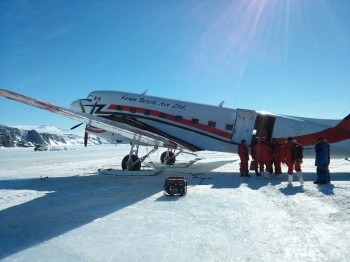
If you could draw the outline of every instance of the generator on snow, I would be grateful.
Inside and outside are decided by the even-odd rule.
[[[166,195],[168,195],[172,196],[176,194],[178,194],[182,196],[186,195],[187,191],[187,181],[185,177],[169,177],[165,179],[164,187],[164,191]]]

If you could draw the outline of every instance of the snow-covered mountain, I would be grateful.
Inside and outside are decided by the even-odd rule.
[[[60,129],[60,128],[53,126],[44,125],[40,126],[16,126],[12,127],[3,125],[0,125],[0,146],[9,147],[23,146],[21,147],[33,146],[39,144],[55,146],[63,145],[67,146],[72,145],[84,145],[84,131],[80,131],[80,134],[76,131]],[[95,136],[89,135],[88,145],[95,145],[108,144],[115,143],[100,138]]]

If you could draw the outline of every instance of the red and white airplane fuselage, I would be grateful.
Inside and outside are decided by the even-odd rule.
[[[142,129],[161,136],[192,151],[207,150],[237,153],[237,146],[244,138],[249,146],[253,136],[265,137],[269,140],[274,137],[284,140],[288,137],[293,137],[305,146],[305,155],[315,154],[313,148],[319,136],[325,137],[332,146],[332,156],[346,157],[350,156],[350,117],[340,120],[329,120],[286,116],[260,113],[253,110],[227,108],[220,106],[215,106],[139,94],[115,91],[94,91],[89,94],[88,98],[75,101],[70,105],[73,110],[89,112],[94,115],[131,126],[138,129]],[[111,139],[117,134],[99,129],[90,130],[90,132]],[[125,136],[125,140],[130,140],[130,136]]]

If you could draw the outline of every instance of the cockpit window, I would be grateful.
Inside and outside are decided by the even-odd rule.
[[[86,100],[90,102],[93,101],[94,97],[93,95],[89,95]]]

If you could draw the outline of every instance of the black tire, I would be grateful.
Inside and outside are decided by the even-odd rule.
[[[127,164],[129,157],[129,155],[127,155],[123,158],[122,163],[122,169],[125,170],[127,169]],[[133,165],[133,167],[128,171],[139,171],[141,168],[141,163],[140,161]],[[138,156],[134,155],[130,156],[132,157],[132,161],[133,163],[139,159]]]
[[[174,158],[172,158],[174,155],[174,153],[173,152],[169,152],[169,158],[171,158],[170,160],[166,158],[168,157],[166,157],[167,155],[167,151],[166,151],[161,154],[161,158],[160,159],[162,164],[165,164],[170,165],[174,164],[176,160],[174,156]]]

